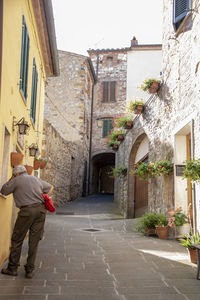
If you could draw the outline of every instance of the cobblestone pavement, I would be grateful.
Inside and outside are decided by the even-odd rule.
[[[25,260],[25,255],[27,248],[27,240],[24,244],[19,274],[16,278],[0,274],[0,300],[64,300],[163,300],[200,300],[200,281],[196,280],[196,265],[191,264],[186,250],[174,240],[160,240],[155,237],[145,237],[134,231],[134,220],[125,220],[120,217],[113,202],[111,196],[103,196],[90,196],[68,204],[61,208],[57,209],[57,214],[49,214],[47,218],[44,238],[40,243],[37,261],[37,271],[33,279],[25,279],[23,267]],[[84,231],[88,229],[93,231]]]

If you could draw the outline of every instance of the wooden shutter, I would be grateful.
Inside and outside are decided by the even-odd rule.
[[[28,73],[28,69],[29,51],[29,37],[25,20],[24,16],[23,15],[22,22],[22,34],[21,51],[21,55],[20,74],[20,89],[23,93],[23,95],[26,101],[27,95],[27,89]]]
[[[103,102],[108,102],[108,86],[109,82],[103,82]]]
[[[173,21],[176,31],[177,30],[181,23],[181,22],[187,14],[189,9],[190,9],[190,0],[174,0],[174,4]]]
[[[36,105],[37,93],[37,89],[38,75],[36,66],[35,61],[35,59],[33,59],[33,63],[32,78],[32,84],[31,101],[31,106],[30,115],[33,122],[35,125],[36,113]]]
[[[107,136],[111,131],[113,127],[112,120],[113,119],[105,119],[107,120],[103,120],[103,129],[102,136],[103,138]]]
[[[110,94],[109,92],[110,96],[110,100],[109,98],[110,102],[112,102],[116,101],[116,81],[110,81],[112,82],[108,82],[110,83],[109,88],[110,86]]]

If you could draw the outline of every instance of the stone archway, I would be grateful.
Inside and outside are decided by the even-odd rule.
[[[114,192],[114,179],[109,176],[109,172],[111,168],[111,167],[115,167],[115,153],[109,152],[103,152],[105,153],[100,153],[93,156],[92,161],[92,170],[91,182],[91,186],[90,190],[92,194],[98,193],[102,193],[113,194]]]
[[[148,187],[147,182],[142,181],[138,178],[132,175],[129,175],[128,180],[128,204],[127,215],[129,218],[138,217],[142,215],[148,208]],[[133,170],[134,164],[140,161],[147,161],[148,159],[149,145],[148,147],[149,142],[146,133],[142,133],[136,140],[132,147],[129,158],[129,170]]]

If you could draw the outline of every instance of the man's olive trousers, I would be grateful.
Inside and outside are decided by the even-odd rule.
[[[21,208],[18,215],[14,228],[11,240],[11,246],[8,267],[11,270],[17,270],[19,264],[23,242],[29,229],[29,239],[28,243],[29,245],[27,261],[25,268],[26,272],[32,272],[34,269],[34,265],[36,257],[38,245],[39,242],[42,237],[43,233],[46,214],[46,210],[43,204],[36,204],[36,206],[32,206]]]

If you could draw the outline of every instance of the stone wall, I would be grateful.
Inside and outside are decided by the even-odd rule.
[[[83,144],[80,142],[71,142],[64,140],[55,128],[46,120],[44,121],[43,150],[43,154],[48,160],[47,166],[40,171],[41,178],[52,184],[55,188],[53,194],[53,200],[57,207],[69,201],[71,201],[81,196],[83,187],[84,168],[84,164],[85,160],[83,149]]]
[[[48,79],[46,90],[45,109],[44,113],[45,117],[43,145],[42,157],[46,157],[49,162],[47,167],[42,172],[42,176],[46,181],[51,180],[55,187],[54,195],[57,204],[73,200],[83,194],[87,194],[88,178],[88,166],[89,146],[91,115],[92,85],[94,81],[92,70],[89,62],[89,58],[85,56],[59,50],[60,76]]]
[[[176,165],[176,158],[175,150],[176,142],[175,138],[180,135],[185,137],[189,132],[191,135],[191,157],[200,158],[200,114],[199,110],[200,98],[199,82],[200,76],[200,16],[194,11],[198,5],[198,1],[193,1],[194,10],[186,19],[180,31],[175,33],[172,23],[173,0],[165,0],[163,8],[163,68],[162,87],[157,96],[150,97],[146,105],[144,114],[134,119],[134,126],[132,130],[128,131],[125,140],[120,147],[116,157],[117,165],[125,164],[129,167],[131,151],[134,146],[137,139],[141,134],[145,133],[149,140],[149,160],[153,161],[161,159],[165,157],[170,149],[172,152],[172,160]],[[179,188],[177,181],[176,171],[174,171],[174,175],[169,177],[162,177],[150,181],[148,188],[149,210],[161,211],[164,212],[179,204],[187,211],[187,191],[179,189],[179,193],[183,193],[186,200],[178,202],[175,190]],[[124,215],[128,215],[129,207],[131,200],[129,188],[132,178],[128,176],[124,181],[116,179],[115,184],[115,191],[120,193],[115,193],[115,199],[119,204]],[[198,229],[200,227],[199,220],[199,198],[197,193],[199,189],[197,184],[195,193],[193,189],[192,198],[193,208],[197,215],[196,220]],[[181,146],[177,151],[180,152],[183,150]]]

